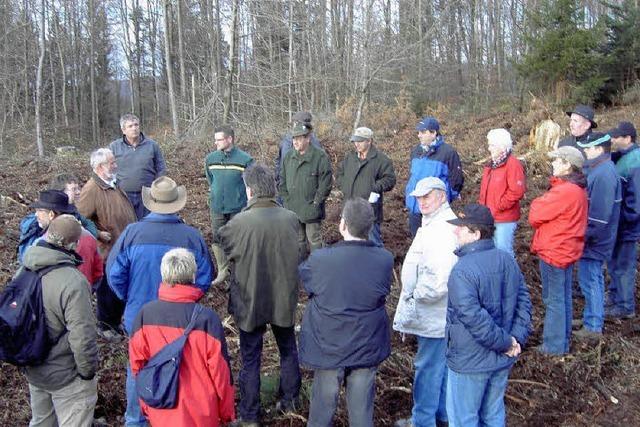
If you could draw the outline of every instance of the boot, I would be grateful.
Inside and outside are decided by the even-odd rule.
[[[212,286],[220,285],[228,279],[229,275],[229,263],[227,258],[223,250],[220,246],[216,245],[212,245],[212,251],[216,262],[217,270],[217,275],[215,279],[212,283]]]

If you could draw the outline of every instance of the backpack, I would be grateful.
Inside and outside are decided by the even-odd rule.
[[[36,271],[24,268],[6,286],[0,295],[0,360],[19,366],[32,366],[42,364],[47,357],[51,348],[59,338],[54,340],[49,337],[42,297],[41,278],[50,271],[73,264],[64,263],[46,267]]]
[[[135,378],[135,384],[138,397],[150,407],[158,409],[169,409],[173,408],[177,405],[177,401],[179,384],[179,371],[183,349],[189,334],[195,325],[198,315],[202,312],[203,308],[200,304],[195,304],[190,321],[180,337],[165,346],[153,356],[139,372]]]

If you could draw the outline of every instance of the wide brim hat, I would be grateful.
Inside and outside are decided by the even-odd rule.
[[[155,180],[150,187],[142,187],[142,198],[144,206],[152,212],[163,214],[170,214],[175,213],[183,209],[186,204],[187,196],[185,186],[178,186],[174,180],[168,177],[164,176]]]
[[[579,115],[590,121],[592,130],[598,127],[597,123],[594,120],[595,114],[594,110],[590,106],[584,105],[578,105],[572,110],[566,111],[566,115],[570,117],[574,113]]]
[[[40,192],[38,199],[29,206],[34,209],[45,209],[65,214],[74,214],[77,212],[75,206],[69,203],[69,198],[65,192],[58,190],[46,190]]]

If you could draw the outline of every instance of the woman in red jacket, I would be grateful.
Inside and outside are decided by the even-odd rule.
[[[235,420],[234,393],[225,338],[220,320],[213,310],[205,308],[198,316],[184,346],[179,371],[179,384],[177,404],[173,409],[153,409],[140,400],[142,410],[152,426],[190,427],[205,426],[215,426]],[[179,338],[188,325],[197,302],[204,294],[194,283],[197,268],[194,254],[182,247],[168,251],[163,257],[161,263],[161,273],[163,282],[159,287],[158,300],[146,303],[138,313],[133,325],[133,332],[129,344],[129,354],[132,372],[136,375],[154,355],[169,343]]]
[[[582,255],[587,224],[588,202],[586,190],[587,182],[582,172],[584,157],[578,149],[568,146],[564,146],[548,154],[552,159],[553,175],[550,179],[550,189],[531,203],[529,215],[529,222],[535,231],[531,247],[531,252],[538,255],[543,289],[542,296],[546,309],[543,334],[543,343],[535,349],[543,353],[558,354],[568,354],[571,334],[572,308],[572,277],[573,265]]]
[[[484,167],[479,198],[479,203],[488,207],[493,215],[495,222],[494,242],[496,247],[506,251],[514,257],[513,246],[514,234],[517,226],[517,222],[520,218],[520,201],[524,195],[526,188],[524,171],[521,163],[512,153],[512,141],[510,133],[504,129],[493,129],[487,133],[488,149],[491,155],[491,161]]]

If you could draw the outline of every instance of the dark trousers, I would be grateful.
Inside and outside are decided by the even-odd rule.
[[[239,376],[240,397],[239,414],[242,420],[259,422],[260,406],[260,370],[263,341],[263,336],[266,331],[266,326],[261,326],[250,332],[240,331],[240,347],[242,366]],[[276,341],[280,356],[280,377],[278,394],[282,400],[292,401],[298,398],[301,382],[301,376],[298,361],[298,356],[294,328],[270,325]]]
[[[107,280],[107,275],[105,274],[99,283],[96,291],[97,305],[97,315],[98,325],[100,329],[108,329],[110,328],[116,331],[120,331],[120,325],[125,306],[124,302],[119,299],[109,286]]]
[[[134,209],[138,221],[151,212],[144,206],[141,195],[141,192],[125,192],[128,198]]]
[[[418,213],[418,214],[410,212],[408,213],[409,217],[408,219],[410,232],[412,238],[415,238],[418,228],[420,228],[422,223],[422,214]]]

